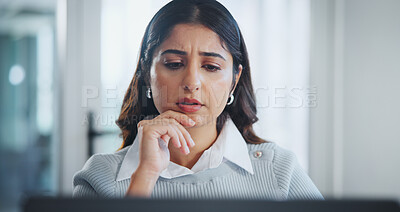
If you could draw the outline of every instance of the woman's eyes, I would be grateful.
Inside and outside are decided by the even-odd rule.
[[[205,65],[202,67],[205,67],[212,72],[214,72],[222,69],[216,66],[210,65]]]
[[[183,66],[183,63],[165,63],[165,66],[170,69],[175,70],[176,70]]]
[[[170,69],[172,70],[176,70],[184,66],[184,64],[182,63],[165,63],[165,66]],[[211,72],[215,72],[219,70],[221,70],[221,68],[216,66],[210,65],[205,65],[201,66],[203,67],[210,71]]]

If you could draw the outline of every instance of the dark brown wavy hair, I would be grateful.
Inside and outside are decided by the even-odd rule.
[[[154,50],[162,44],[162,42],[168,38],[174,26],[178,24],[200,24],[206,26],[217,34],[228,49],[232,56],[233,60],[233,76],[231,93],[234,88],[235,78],[239,71],[238,68],[241,63],[243,68],[241,76],[234,92],[235,99],[231,105],[227,105],[217,119],[217,132],[219,134],[228,117],[231,118],[247,143],[258,144],[268,142],[257,136],[254,131],[252,125],[258,121],[255,96],[251,80],[249,61],[246,46],[243,37],[236,21],[227,9],[221,4],[214,0],[175,0],[170,2],[160,9],[151,20],[146,29],[142,42],[138,61],[135,73],[124,98],[119,117],[116,121],[116,123],[122,131],[121,135],[123,139],[121,149],[132,144],[137,134],[137,124],[147,116],[151,116],[156,117],[159,113],[156,108],[152,99],[148,99],[145,94],[146,88],[150,86],[150,70],[152,62]]]

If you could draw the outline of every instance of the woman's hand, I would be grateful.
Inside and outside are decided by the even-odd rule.
[[[140,145],[140,161],[139,166],[157,174],[161,173],[168,165],[170,159],[169,155],[168,145],[171,141],[175,147],[180,149],[183,154],[189,154],[189,147],[193,147],[194,143],[189,133],[183,126],[192,127],[196,124],[190,117],[185,114],[169,110],[150,120],[143,120],[138,123],[138,133]],[[162,138],[162,142],[159,142],[159,138]]]
[[[160,173],[168,166],[170,158],[168,147],[169,142],[172,142],[173,146],[180,149],[183,154],[189,154],[189,147],[193,147],[195,145],[190,135],[184,127],[192,127],[196,124],[190,117],[185,114],[169,110],[150,120],[143,120],[138,123],[138,136],[140,160],[139,165],[137,169],[131,178],[131,184],[128,190],[127,194],[136,195],[134,194],[149,196],[154,188],[155,183],[158,178]]]

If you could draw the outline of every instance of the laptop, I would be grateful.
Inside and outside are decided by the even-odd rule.
[[[34,197],[27,200],[22,208],[26,212],[48,212],[52,211],[63,212],[69,211],[102,212],[146,211],[175,212],[225,212],[252,212],[269,211],[292,212],[299,212],[303,211],[312,212],[351,212],[361,211],[364,212],[400,212],[399,204],[394,200],[325,200],[299,200],[283,201],[261,200],[250,200],[236,199],[224,200],[178,199],[152,199],[134,198],[112,199],[87,199],[65,198]]]

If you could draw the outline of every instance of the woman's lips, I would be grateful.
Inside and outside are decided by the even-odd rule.
[[[196,99],[185,98],[181,98],[176,104],[177,104],[179,108],[185,112],[195,112],[199,110],[200,110],[203,105],[201,102]]]
[[[189,105],[181,103],[177,103],[178,107],[183,111],[186,112],[195,112],[201,109],[202,105],[195,104],[193,105]]]

